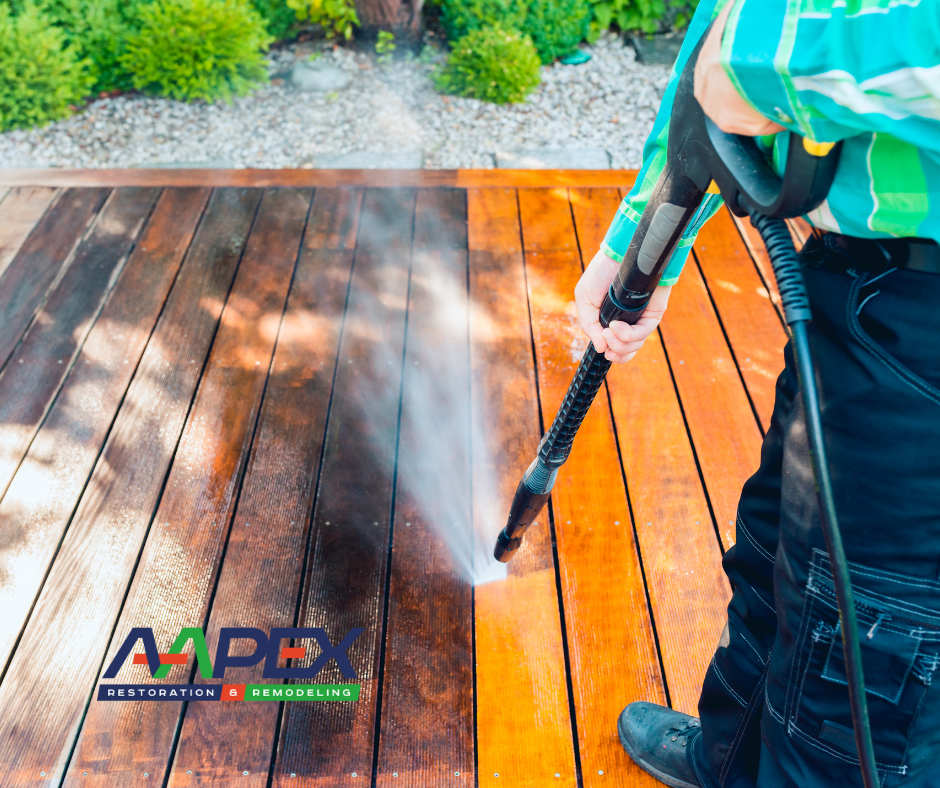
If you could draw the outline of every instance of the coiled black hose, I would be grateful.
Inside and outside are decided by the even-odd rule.
[[[849,698],[864,788],[878,788],[879,784],[865,693],[861,654],[851,581],[838,523],[824,442],[820,406],[807,328],[812,316],[808,294],[796,250],[785,222],[777,218],[770,218],[752,211],[750,215],[751,223],[759,232],[767,248],[783,305],[785,319],[791,330],[799,382],[807,424],[811,459],[816,487],[822,529],[830,561],[839,611]]]

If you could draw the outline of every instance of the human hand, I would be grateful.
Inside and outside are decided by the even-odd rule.
[[[735,1],[729,0],[713,24],[699,54],[694,71],[694,94],[706,115],[724,132],[754,137],[783,131],[784,127],[769,119],[755,110],[738,92],[720,61],[721,37]]]
[[[613,363],[624,363],[632,359],[659,323],[666,309],[672,286],[660,286],[656,288],[650,301],[639,320],[634,326],[621,321],[612,321],[608,328],[603,328],[599,321],[599,310],[619,267],[618,263],[599,250],[585,270],[574,291],[580,327],[593,343],[596,350]]]

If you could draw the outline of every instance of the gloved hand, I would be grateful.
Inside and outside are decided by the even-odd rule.
[[[599,251],[585,270],[575,289],[575,297],[580,327],[592,341],[596,350],[613,363],[623,363],[629,361],[642,346],[646,339],[658,325],[666,309],[671,287],[660,286],[656,288],[650,301],[638,322],[634,325],[614,320],[607,329],[602,328],[599,319],[599,310],[619,266],[613,259]]]

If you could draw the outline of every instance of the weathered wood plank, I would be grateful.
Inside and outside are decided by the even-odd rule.
[[[58,189],[49,187],[17,187],[10,189],[0,189],[5,195],[0,203],[0,277],[5,272],[31,231],[42,217],[58,194]]]
[[[317,191],[275,353],[257,430],[206,631],[210,653],[215,653],[221,626],[255,627],[265,632],[294,625],[310,517],[316,491],[326,421],[353,256],[347,242],[354,241],[361,192],[325,189]],[[267,785],[281,707],[276,703],[227,703],[191,703],[185,708],[179,742],[169,780],[171,788],[196,785]],[[227,671],[225,683],[283,683],[262,678],[264,663]]]
[[[127,188],[114,191],[88,234],[78,247],[72,260],[0,374],[0,493],[5,491],[49,408],[122,269],[129,253],[159,194],[159,190],[148,188]]]
[[[366,191],[359,226],[352,282],[336,376],[318,496],[313,516],[308,566],[298,627],[323,627],[335,644],[356,626],[365,629],[347,652],[362,688],[358,703],[310,703],[285,706],[274,778],[278,787],[359,785],[370,780],[373,763],[376,709],[392,502],[411,244],[415,197],[411,190]],[[317,676],[317,683],[345,683],[334,661]],[[299,664],[310,665],[316,654],[310,653]]]
[[[766,248],[757,230],[751,224],[749,219],[745,219],[732,215],[733,220],[744,243],[747,248],[764,287],[764,291],[769,297],[782,321],[783,319],[782,304]]]
[[[70,260],[72,253],[108,196],[109,190],[105,188],[89,189],[70,189],[62,195],[34,228],[0,280],[0,369],[4,365],[43,302],[50,287]]]
[[[667,313],[659,326],[719,531],[725,550],[734,544],[737,505],[743,482],[757,469],[762,435],[697,265],[688,264],[671,294]]]
[[[63,775],[108,644],[107,635],[112,630],[154,512],[208,352],[260,195],[252,190],[223,190],[215,194],[130,387],[121,408],[0,688],[0,718],[10,735],[0,737],[0,782],[4,787],[45,785]],[[107,757],[110,753],[110,732],[104,731],[96,744]],[[125,775],[132,782],[141,775],[135,768]],[[34,688],[28,695],[20,691],[25,685]]]
[[[463,190],[422,190],[417,193],[399,439],[377,774],[377,785],[427,788],[434,786],[474,785],[473,718],[470,451],[466,196]]]
[[[14,169],[0,170],[0,186],[113,186],[136,185],[167,186],[318,187],[413,188],[549,187],[581,186],[586,187],[631,187],[638,173],[634,170],[347,170],[313,169],[74,169],[57,168],[53,169]]]
[[[622,707],[632,700],[665,701],[663,684],[606,392],[602,390],[581,426],[570,457],[558,476],[552,497],[583,782],[584,786],[655,784],[630,761],[616,737],[615,724]],[[553,418],[581,358],[586,341],[578,326],[572,292],[582,272],[567,195],[547,191],[520,190],[519,196],[542,411],[545,425]],[[576,784],[576,774],[558,770],[561,784]],[[544,783],[554,775],[532,775]]]
[[[654,333],[630,363],[612,366],[607,378],[611,401],[652,611],[672,707],[696,716],[701,685],[725,619],[730,589],[721,568],[721,553],[669,369],[658,333]],[[581,249],[596,249],[620,202],[616,191],[587,193],[572,190],[572,202]],[[682,534],[682,538],[663,538],[663,534]]]
[[[565,661],[547,510],[528,532],[523,546],[508,566],[508,576],[478,585],[474,590],[478,782],[484,786],[543,784],[542,775],[575,771],[574,745],[566,682]],[[516,192],[508,188],[469,191],[471,386],[472,407],[474,555],[491,559],[496,536],[503,526],[519,476],[534,455],[540,435],[537,394]]]
[[[90,331],[72,369],[0,504],[0,530],[7,535],[0,550],[0,610],[0,666],[6,665],[59,544],[159,316],[201,216],[209,191],[204,189],[165,190],[101,314]]]
[[[765,432],[769,427],[775,395],[775,381],[783,366],[782,350],[787,340],[787,334],[728,211],[722,209],[701,230],[694,246],[695,255],[733,352],[735,359]]]
[[[161,647],[170,647],[182,628],[204,623],[231,524],[241,478],[250,447],[278,331],[312,196],[309,190],[278,189],[266,191],[245,247],[244,256],[221,317],[220,325],[146,541],[104,663],[108,666],[132,628],[147,622]],[[63,785],[110,785],[134,770],[165,779],[183,702],[100,702],[92,699]],[[119,683],[155,683],[146,665],[125,664],[115,680]],[[173,666],[166,681],[184,684],[196,670],[193,664]]]

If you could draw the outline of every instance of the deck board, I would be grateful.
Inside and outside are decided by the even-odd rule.
[[[381,716],[376,785],[414,788],[473,785],[473,678],[471,556],[471,511],[466,192],[457,190],[421,190],[417,193],[397,464]]]
[[[32,230],[58,195],[58,189],[51,187],[26,186],[22,187],[0,188],[0,194],[4,195],[0,200],[0,278],[4,273]]]
[[[326,422],[353,256],[346,239],[354,238],[361,193],[322,188],[316,192],[294,281],[280,328],[256,435],[207,628],[207,641],[213,654],[221,627],[294,628],[311,512],[315,496]],[[248,770],[247,784],[266,785],[279,713],[278,704],[256,703],[242,710],[230,703],[192,703],[187,705],[168,785],[177,788],[194,785],[225,785],[235,774]],[[264,679],[262,662],[238,672],[239,683],[284,683],[281,679]],[[224,735],[235,723],[235,716],[246,732],[238,737]]]
[[[606,391],[603,387],[583,422],[567,463],[559,472],[551,499],[558,553],[582,774],[561,773],[560,784],[607,785],[655,784],[628,759],[616,737],[616,718],[627,701],[643,698],[664,702],[662,679]],[[572,292],[582,270],[572,214],[565,190],[520,190],[520,206],[543,423],[551,423],[587,343],[577,324]]]
[[[0,785],[7,786],[423,786],[653,786],[627,758],[615,736],[616,716],[629,700],[656,700],[692,712],[731,592],[720,568],[722,548],[731,545],[739,485],[755,465],[785,335],[764,251],[750,228],[721,213],[701,234],[660,329],[632,363],[614,368],[586,419],[551,500],[506,574],[472,587],[470,572],[486,562],[512,493],[587,344],[577,326],[571,293],[635,173],[162,171],[0,174],[0,327],[0,390],[0,434],[20,435],[6,449],[8,491],[0,499],[0,527],[17,537],[0,543],[0,627]],[[365,629],[348,652],[363,688],[359,703],[99,703],[92,698],[102,672],[132,626],[152,626],[164,652],[182,626],[204,627],[211,655],[222,627],[324,627],[334,644],[354,626]],[[13,385],[28,357],[46,359],[41,383]],[[187,645],[188,663],[172,668],[168,681],[205,683]],[[265,683],[260,665],[229,668],[225,682]],[[155,683],[145,666],[127,663],[117,681]],[[333,662],[316,677],[318,683],[346,682]],[[308,652],[292,665],[309,665],[320,651],[311,640],[297,640]],[[231,653],[251,654],[252,641],[240,640]],[[30,396],[33,416],[13,413]]]
[[[553,551],[546,513],[529,531],[524,544],[507,569],[507,577],[478,584],[474,590],[478,781],[484,786],[541,784],[541,776],[558,767],[574,770],[574,748]],[[516,189],[471,189],[468,194],[470,262],[473,476],[474,558],[487,558],[505,517],[518,481],[518,474],[529,462],[540,435],[538,401]],[[512,675],[512,692],[507,692],[507,673]]]
[[[0,529],[7,533],[0,568],[5,580],[0,586],[0,665],[6,665],[74,510],[166,301],[209,195],[206,189],[177,189],[165,191],[110,297],[87,337],[80,354],[0,503]]]
[[[45,785],[41,773],[58,783],[64,773],[115,624],[201,374],[260,194],[255,190],[232,189],[215,193],[158,325],[125,396],[125,400],[48,575],[0,687],[0,717],[16,735],[0,737],[0,784],[7,786]],[[105,731],[98,740],[89,742],[91,763],[111,759],[110,733]],[[38,686],[28,699],[16,691],[20,686]],[[63,687],[58,681],[66,671],[71,679]],[[98,771],[92,766],[88,774],[94,778]]]
[[[613,366],[607,378],[611,404],[659,647],[672,707],[695,715],[702,681],[715,645],[707,639],[689,639],[688,633],[696,629],[721,631],[730,590],[720,565],[721,553],[659,334],[655,332],[630,364]],[[617,209],[621,196],[615,191],[578,192],[571,200],[585,261],[599,247],[609,219]],[[663,538],[665,534],[683,534],[682,538]]]
[[[17,469],[60,386],[67,376],[85,339],[110,295],[114,283],[120,275],[138,234],[146,221],[159,194],[157,189],[131,187],[113,192],[88,234],[77,248],[74,258],[29,327],[0,375],[0,492],[5,490]]]
[[[307,577],[298,626],[324,628],[334,644],[355,627],[364,629],[347,652],[363,686],[358,704],[309,703],[284,706],[274,781],[277,786],[355,786],[372,773],[374,750],[389,536],[391,525],[395,464],[415,199],[414,190],[367,190],[363,198],[351,286],[327,432],[325,454],[313,519]],[[319,674],[319,683],[340,683],[344,681],[334,661]],[[309,666],[312,654],[300,663]]]
[[[109,195],[110,190],[105,188],[90,189],[70,189],[63,194],[35,227],[0,279],[0,327],[0,368],[4,367],[17,344],[44,302],[48,291],[62,271],[69,263],[73,252]]]

